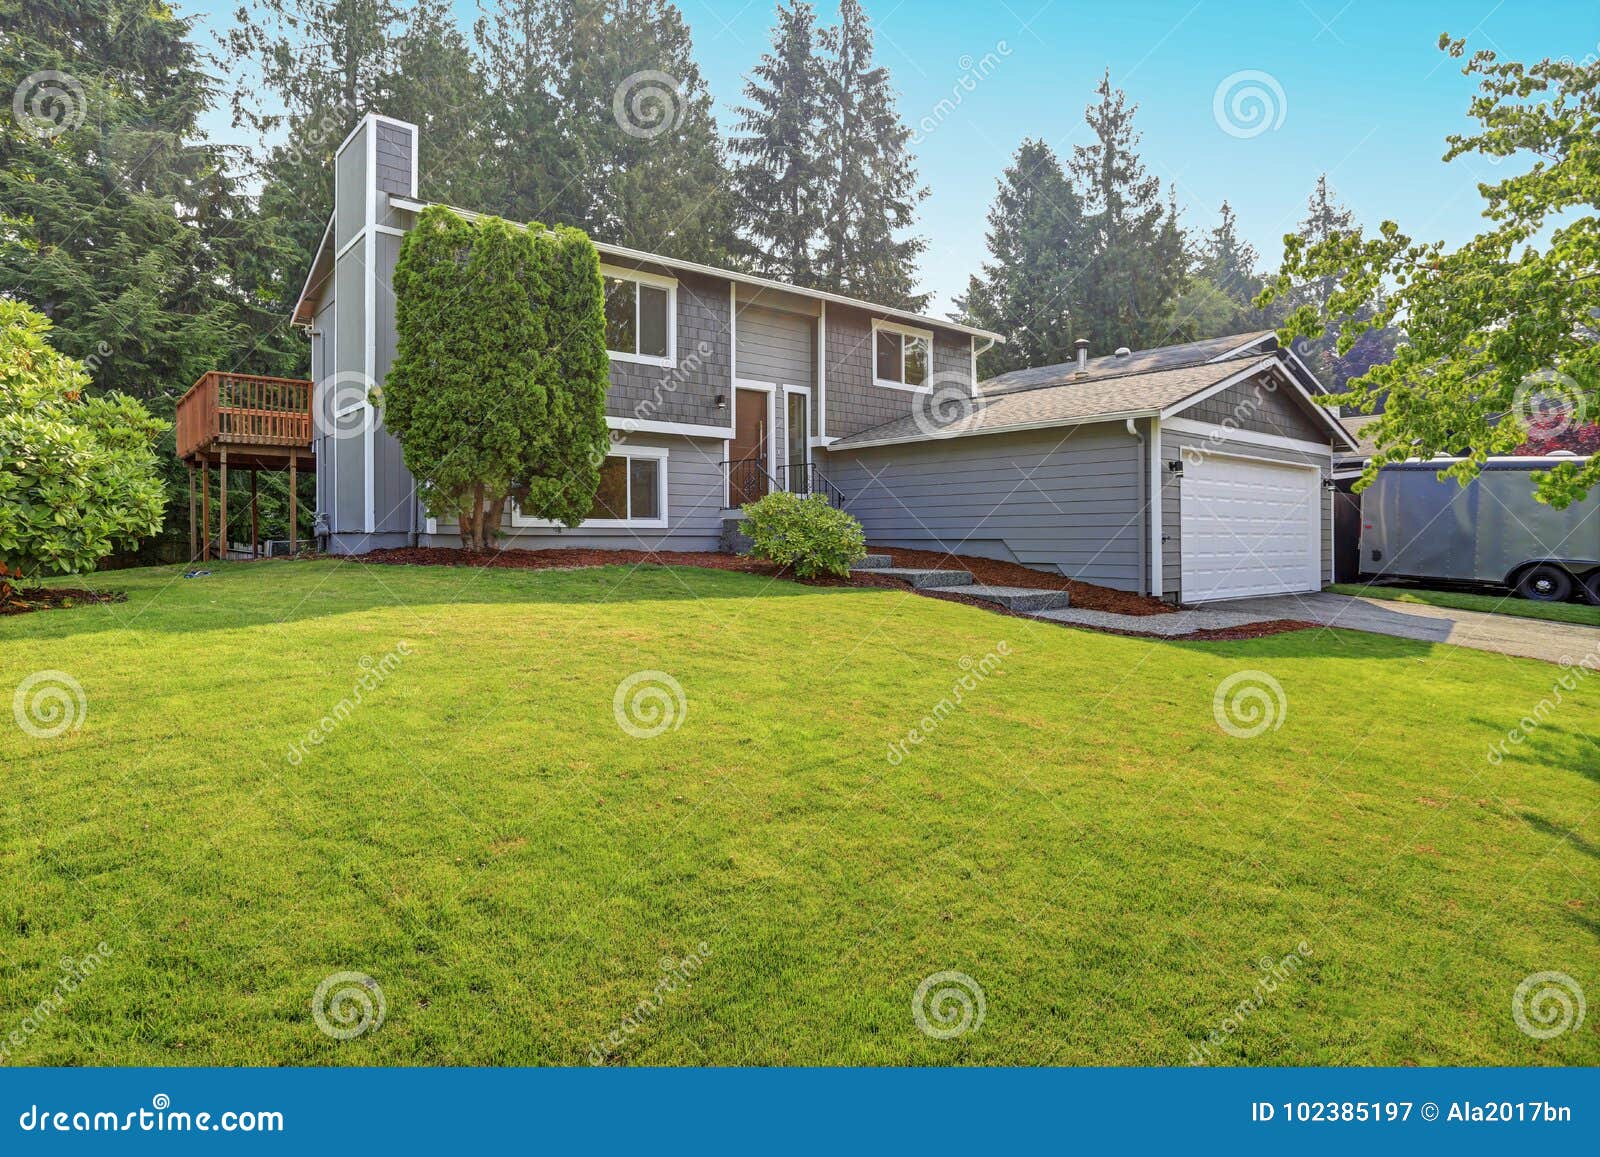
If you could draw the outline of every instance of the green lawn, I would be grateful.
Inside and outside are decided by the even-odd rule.
[[[1385,600],[1428,605],[1445,608],[1503,614],[1512,616],[1600,627],[1600,607],[1581,603],[1550,603],[1524,599],[1512,594],[1487,595],[1453,591],[1439,591],[1349,583],[1335,583],[1326,588],[1336,593]]]
[[[0,619],[0,699],[35,671],[62,671],[81,684],[87,709],[78,730],[43,739],[0,717],[0,1042],[13,1064],[583,1064],[596,1055],[618,1064],[1183,1064],[1202,1046],[1217,1064],[1600,1064],[1599,677],[1580,684],[1497,764],[1485,755],[1562,677],[1556,665],[1351,632],[1306,631],[1241,643],[1171,644],[1070,630],[889,590],[809,588],[735,573],[651,568],[532,573],[275,562],[225,565],[194,581],[169,568],[94,576],[128,602]],[[1542,1042],[1517,1030],[1510,1009],[1519,982],[1545,970],[1569,974],[1588,990],[1582,1029]],[[387,1005],[382,1026],[346,1042],[319,1032],[310,1009],[319,981],[342,970],[374,977]],[[1246,669],[1271,674],[1286,697],[1280,726],[1248,739],[1222,732],[1211,703],[1220,681]],[[966,973],[983,992],[983,1023],[950,1040],[920,1032],[911,1006],[921,980],[946,969]],[[625,735],[612,712],[618,683],[641,670],[670,674],[687,707],[654,739]],[[65,957],[82,960],[104,941],[103,963],[52,1007]],[[325,742],[304,738],[327,715]]]

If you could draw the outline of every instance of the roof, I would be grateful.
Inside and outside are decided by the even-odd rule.
[[[918,325],[959,333],[1001,344],[1005,340],[1001,334],[949,320],[936,318],[826,291],[807,288],[742,272],[596,241],[595,247],[602,257],[700,274],[855,308]],[[327,270],[318,279],[317,274],[325,250],[331,245],[331,218],[330,233],[326,233],[313,262],[312,272],[292,315],[293,322],[306,322],[302,308],[313,287],[327,277]],[[435,203],[389,194],[388,199],[392,207],[411,212],[419,212]],[[444,206],[470,220],[488,215],[451,206]]]
[[[1107,355],[1088,359],[1082,376],[1076,361],[1010,371],[982,383],[981,391],[986,395],[1076,383],[1097,378],[1116,377],[1211,363],[1251,351],[1258,351],[1272,339],[1271,348],[1276,345],[1275,331],[1268,329],[1133,352],[1126,356]]]
[[[1276,353],[1252,356],[1246,355],[1178,368],[1073,381],[1067,385],[1019,389],[995,395],[986,390],[969,413],[932,434],[924,430],[928,420],[919,415],[899,419],[841,438],[828,447],[833,451],[900,442],[968,436],[1102,420],[1154,416],[1210,388],[1280,364]]]
[[[1374,455],[1378,449],[1375,436],[1369,429],[1381,415],[1375,414],[1348,415],[1339,419],[1341,424],[1357,444],[1356,449],[1343,458],[1365,460]]]

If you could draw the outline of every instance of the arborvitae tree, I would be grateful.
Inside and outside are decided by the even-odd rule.
[[[823,73],[815,51],[815,14],[811,5],[801,0],[778,4],[771,51],[763,55],[747,79],[744,92],[747,103],[739,108],[738,134],[729,143],[736,161],[731,176],[742,233],[742,250],[753,267],[770,276],[810,286],[814,279],[815,249],[827,204],[829,175],[822,159]]]
[[[996,198],[988,213],[987,245],[990,258],[970,280],[966,295],[956,300],[956,319],[1004,334],[1008,340],[982,355],[979,372],[985,377],[1017,368],[1060,363],[1073,357],[1073,321],[1086,242],[1081,201],[1049,145],[1038,139],[1025,139],[999,181]]]
[[[904,235],[915,222],[916,206],[928,193],[920,184],[908,147],[911,133],[899,117],[887,68],[874,64],[874,32],[859,0],[841,0],[838,24],[822,31],[822,117],[819,142],[832,189],[816,259],[816,286],[887,304],[919,310],[926,305],[928,294],[914,294],[917,260],[928,244],[924,238]]]
[[[1187,273],[1183,238],[1174,206],[1163,205],[1159,178],[1147,174],[1135,150],[1139,140],[1132,121],[1138,106],[1128,106],[1124,92],[1111,88],[1108,71],[1098,87],[1099,103],[1089,107],[1085,115],[1096,142],[1076,147],[1070,168],[1086,202],[1090,252],[1082,277],[1082,309],[1076,329],[1102,352],[1125,344],[1136,349],[1162,344],[1169,336],[1172,304],[1184,285]]]

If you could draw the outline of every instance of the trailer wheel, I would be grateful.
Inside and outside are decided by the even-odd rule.
[[[1540,564],[1528,569],[1517,582],[1517,593],[1522,597],[1533,601],[1556,602],[1564,601],[1572,594],[1573,582],[1564,569],[1548,564]]]
[[[1600,570],[1596,570],[1585,577],[1583,581],[1591,602],[1600,605]]]

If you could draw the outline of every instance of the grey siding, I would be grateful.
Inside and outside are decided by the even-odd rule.
[[[778,385],[772,411],[775,455],[773,475],[781,481],[786,481],[776,468],[785,462],[788,435],[787,404],[784,386],[812,386],[816,377],[815,338],[817,319],[786,311],[749,305],[741,300],[735,328],[737,350],[736,365],[738,378]],[[815,413],[810,421],[815,432]],[[815,392],[811,396],[814,407]]]
[[[330,439],[323,423],[315,417],[328,413],[323,392],[334,371],[334,306],[330,298],[315,315],[311,355],[311,368],[313,383],[314,436],[312,449],[317,461],[315,476],[315,510],[326,514],[331,497],[331,487],[333,464]]]
[[[668,527],[664,529],[609,527],[563,529],[515,527],[509,512],[504,520],[502,546],[532,549],[572,548],[708,551],[719,550],[724,496],[721,441],[637,434],[625,438],[623,445],[667,447],[668,453]],[[424,545],[459,546],[455,523],[439,522],[434,534],[422,536]]]
[[[1324,443],[1329,441],[1328,429],[1308,411],[1308,404],[1292,390],[1269,375],[1260,376],[1237,384],[1184,410],[1180,416],[1191,420],[1208,422],[1244,430]]]
[[[364,374],[366,330],[364,246],[358,244],[337,261],[334,279],[334,381],[338,397],[345,397]],[[335,532],[360,532],[365,527],[365,439],[349,435],[348,423],[340,423],[339,435],[330,439],[333,481],[327,513],[330,527]],[[331,401],[326,418],[332,419],[338,401]]]
[[[1140,590],[1145,536],[1140,445],[1121,424],[1107,424],[935,441],[828,454],[824,469],[847,496],[847,508],[862,521],[870,544],[941,550],[1007,560],[1122,590]]]
[[[832,304],[828,305],[825,350],[826,396],[826,435],[837,439],[911,414],[919,393],[874,385],[872,314],[862,310]],[[971,390],[971,338],[935,329],[933,359],[934,382],[954,382]]]
[[[703,276],[687,274],[679,276],[676,297],[676,365],[660,367],[613,360],[610,369],[611,386],[607,398],[607,414],[615,418],[727,427],[731,425],[730,410],[718,410],[715,403],[717,394],[728,395],[731,388],[730,294],[728,282]]]
[[[393,123],[378,122],[375,148],[377,188],[383,192],[406,196],[414,195],[411,182],[414,153],[416,146],[414,130]]]
[[[365,223],[367,206],[367,156],[366,135],[370,126],[364,123],[350,137],[336,159],[334,249],[338,253],[348,241],[359,233]]]
[[[1183,456],[1223,453],[1272,461],[1317,464],[1324,478],[1332,477],[1331,451],[1318,453],[1241,443],[1222,443],[1203,436],[1163,429],[1161,433],[1161,455],[1163,556],[1162,561],[1163,597],[1176,600],[1181,596],[1181,477],[1168,468],[1168,464],[1182,460]],[[1325,491],[1322,506],[1322,569],[1324,583],[1333,581],[1333,538],[1332,493]]]

